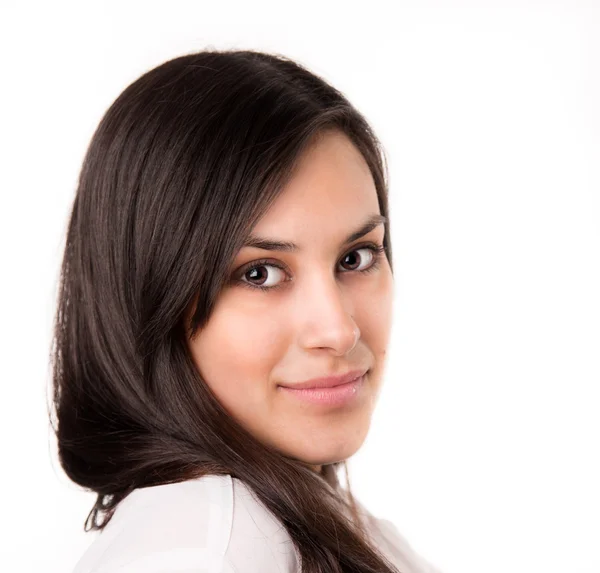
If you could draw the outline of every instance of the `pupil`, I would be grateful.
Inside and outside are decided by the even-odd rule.
[[[354,258],[354,259],[361,258],[354,255],[350,254],[346,256],[348,257],[347,258],[353,259],[352,258]],[[351,265],[354,263],[350,263]],[[356,264],[355,262],[354,264]]]
[[[258,271],[258,268],[263,268],[265,267],[259,267],[257,268],[255,268],[250,271],[249,271],[252,276],[253,274],[252,279],[254,280],[258,278],[261,279],[255,275],[259,275],[262,274]],[[261,273],[264,274],[264,273],[265,272]]]

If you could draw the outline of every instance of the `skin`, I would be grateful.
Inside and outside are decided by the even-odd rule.
[[[302,157],[288,185],[252,231],[253,235],[297,243],[302,250],[295,252],[269,251],[246,246],[238,252],[231,268],[232,282],[222,292],[207,325],[188,343],[191,354],[202,378],[228,412],[260,441],[320,472],[323,465],[348,459],[360,448],[366,438],[380,390],[391,326],[393,295],[393,277],[385,253],[381,253],[379,266],[371,273],[358,272],[371,266],[376,255],[363,246],[367,241],[382,245],[384,234],[383,223],[352,243],[343,245],[344,239],[363,225],[370,215],[380,213],[374,182],[364,158],[343,133],[331,130],[317,139]],[[369,368],[364,384],[349,405],[335,407],[306,403],[277,386],[282,382],[290,383],[328,375],[340,374],[359,368]],[[254,271],[241,268],[259,259],[270,259]],[[263,291],[255,287],[281,285],[279,289]],[[282,265],[284,271],[270,264]]]

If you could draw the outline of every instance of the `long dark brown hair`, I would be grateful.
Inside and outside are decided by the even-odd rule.
[[[229,475],[244,481],[286,528],[301,558],[303,572],[391,573],[397,571],[368,539],[350,489],[346,462],[324,465],[322,475],[258,441],[224,410],[195,367],[185,341],[206,325],[236,255],[248,233],[282,191],[303,151],[327,130],[341,130],[364,156],[374,179],[381,213],[388,216],[386,160],[382,146],[363,116],[332,85],[285,56],[249,50],[208,50],[176,57],[150,70],[126,87],[103,116],[86,151],[70,216],[60,274],[52,349],[52,428],[56,435],[60,464],[71,480],[98,495],[84,525],[85,531],[104,528],[120,502],[135,489],[210,475]],[[390,268],[392,263],[389,227],[386,222],[384,244]],[[347,490],[343,496],[337,475],[341,466],[345,467]]]

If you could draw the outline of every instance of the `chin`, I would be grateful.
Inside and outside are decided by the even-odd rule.
[[[348,442],[342,442],[337,445],[326,449],[320,448],[318,452],[312,451],[306,451],[295,457],[312,466],[328,465],[334,463],[342,462],[353,456],[360,448],[362,442],[354,444],[348,444]]]

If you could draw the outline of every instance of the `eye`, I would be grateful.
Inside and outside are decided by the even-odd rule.
[[[278,265],[271,263],[259,261],[243,272],[242,278],[247,278],[252,281],[259,281],[260,284],[247,283],[241,280],[242,284],[250,286],[252,288],[257,288],[267,290],[278,288],[281,283],[277,284],[277,275],[285,276],[284,268]],[[266,272],[268,269],[274,269],[275,271]]]
[[[285,282],[285,267],[269,260],[260,260],[254,262],[247,266],[242,268],[238,273],[239,279],[233,282],[238,282],[242,285],[247,287],[266,291],[281,288]],[[378,268],[384,255],[385,249],[383,245],[371,243],[371,244],[359,246],[348,253],[339,262],[354,267],[341,272],[343,274],[351,272],[366,273],[372,272]],[[248,281],[257,281],[261,284],[257,284]],[[283,278],[282,282],[278,282],[278,278]],[[357,256],[355,253],[363,252]],[[351,259],[348,264],[347,259]]]
[[[367,272],[374,269],[374,265],[370,265],[369,263],[374,260],[376,261],[379,249],[379,247],[369,246],[371,247],[363,247],[357,248],[345,255],[342,261],[344,261],[349,258],[354,261],[349,264],[352,266],[358,265],[358,267],[366,260],[367,262],[367,266],[362,268],[351,268],[351,271],[357,270],[359,272]],[[361,251],[367,252],[367,256],[362,255],[358,257],[353,254]],[[383,247],[380,248],[383,250]]]

